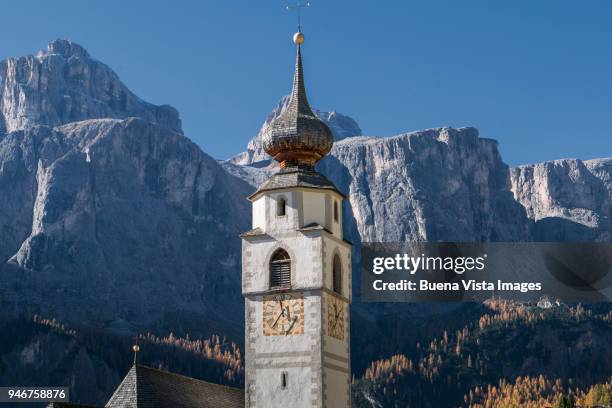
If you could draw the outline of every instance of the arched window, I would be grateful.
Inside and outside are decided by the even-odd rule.
[[[340,294],[342,293],[342,267],[339,255],[335,254],[333,260],[333,281],[332,283],[333,287],[333,291]]]
[[[278,197],[277,204],[276,215],[279,216],[285,216],[286,214],[286,209],[287,203],[285,198],[284,197],[280,197],[279,199]]]
[[[291,285],[291,261],[288,253],[284,249],[279,249],[274,252],[270,261],[270,287],[273,289],[289,288]]]
[[[337,222],[339,221],[339,213],[338,202],[336,201],[334,201],[333,208],[334,221]]]

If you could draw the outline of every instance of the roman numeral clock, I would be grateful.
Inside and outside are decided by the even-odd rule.
[[[283,294],[264,296],[263,305],[263,331],[265,336],[280,335],[304,334],[304,300],[302,295],[297,295],[287,293]]]

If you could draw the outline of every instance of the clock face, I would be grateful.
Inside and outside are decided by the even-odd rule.
[[[263,307],[263,327],[265,336],[290,335],[303,334],[304,330],[304,302],[303,295],[289,294],[279,294],[277,295],[264,296]]]
[[[328,335],[339,340],[344,340],[345,332],[345,306],[344,302],[340,299],[334,296],[329,295],[327,299]]]

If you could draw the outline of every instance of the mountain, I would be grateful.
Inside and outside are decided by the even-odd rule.
[[[510,190],[508,166],[503,163],[494,140],[479,137],[476,128],[438,128],[383,138],[363,137],[351,138],[335,143],[331,155],[322,161],[319,168],[348,195],[350,208],[347,212],[353,219],[358,235],[349,237],[361,241],[517,241],[529,239],[529,223],[524,208],[515,201]]]
[[[97,118],[118,118],[139,117],[148,122],[153,123],[178,133],[182,132],[178,112],[170,106],[157,106],[143,101],[131,92],[108,66],[92,58],[84,48],[74,42],[59,39],[49,43],[47,51],[41,51],[35,56],[31,55],[0,61],[0,133],[12,132],[36,125],[55,126],[78,121]]]
[[[510,170],[513,195],[525,208],[529,217],[535,221],[533,239],[539,241],[612,241],[612,158],[583,161],[575,159],[567,159],[522,166]]]
[[[172,108],[151,105],[134,96],[108,67],[91,58],[83,48],[71,42],[58,40],[49,44],[48,50],[37,55],[3,61],[1,81],[2,123],[7,132],[0,137],[0,256],[2,263],[0,288],[2,311],[29,312],[60,318],[65,322],[132,331],[144,328],[187,330],[205,335],[223,333],[242,338],[242,298],[240,294],[240,242],[237,234],[248,229],[250,209],[244,198],[253,190],[248,184],[224,171],[219,164],[183,135],[177,112]]]
[[[267,162],[270,158],[263,149],[262,142],[262,137],[267,128],[275,118],[279,116],[282,111],[286,107],[289,102],[289,94],[280,99],[279,103],[267,116],[258,134],[249,141],[245,152],[239,154],[229,160],[230,163],[241,165],[246,165],[261,162]],[[315,110],[315,114],[326,123],[332,132],[335,141],[337,141],[362,134],[361,127],[351,118],[334,111],[330,112]]]

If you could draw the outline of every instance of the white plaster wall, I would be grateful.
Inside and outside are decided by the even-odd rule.
[[[314,223],[327,227],[325,217],[326,213],[325,198],[326,194],[321,192],[313,191],[304,191],[302,195],[303,199],[303,206],[304,214],[302,227]]]
[[[294,191],[282,191],[280,192],[271,192],[265,196],[267,196],[267,204],[265,212],[266,219],[266,223],[264,227],[265,232],[270,233],[288,231],[294,231],[299,228],[298,199],[298,193]],[[286,215],[282,216],[277,216],[277,204],[282,197],[286,200]]]
[[[343,238],[342,225],[342,200],[341,196],[333,192],[325,191],[303,191],[303,202],[302,206],[304,210],[303,227],[312,223],[316,223],[330,230],[332,234],[341,239]],[[333,206],[334,200],[338,205],[338,221],[335,221],[333,214]]]
[[[332,337],[326,335],[326,342],[324,350],[337,355],[344,357],[348,357],[347,344],[348,337],[345,333],[345,339],[342,341]],[[328,360],[336,365],[345,365],[341,363],[334,360]],[[345,332],[347,325],[345,322]]]
[[[260,197],[252,203],[252,218],[253,228],[260,228],[265,231],[266,218],[265,217],[265,204],[267,197],[265,195]]]
[[[325,389],[324,393],[325,397],[325,407],[334,408],[346,408],[350,407],[349,392],[349,379],[348,375],[330,368],[324,368]]]
[[[264,193],[253,202],[252,210],[253,228],[259,227],[266,232],[277,232],[295,230],[313,223],[319,224],[329,230],[334,236],[343,239],[342,224],[342,197],[334,192],[303,189],[291,189]],[[287,202],[287,211],[285,216],[276,216],[277,202],[283,196]],[[335,221],[333,215],[333,205],[334,201],[338,203],[339,219]]]
[[[256,395],[257,407],[270,408],[312,408],[311,398],[312,390],[310,385],[311,377],[311,369],[308,367],[295,367],[291,368],[261,368],[257,369],[255,374],[257,379],[256,388]],[[288,386],[284,390],[280,386],[280,374],[282,370],[288,372]]]

